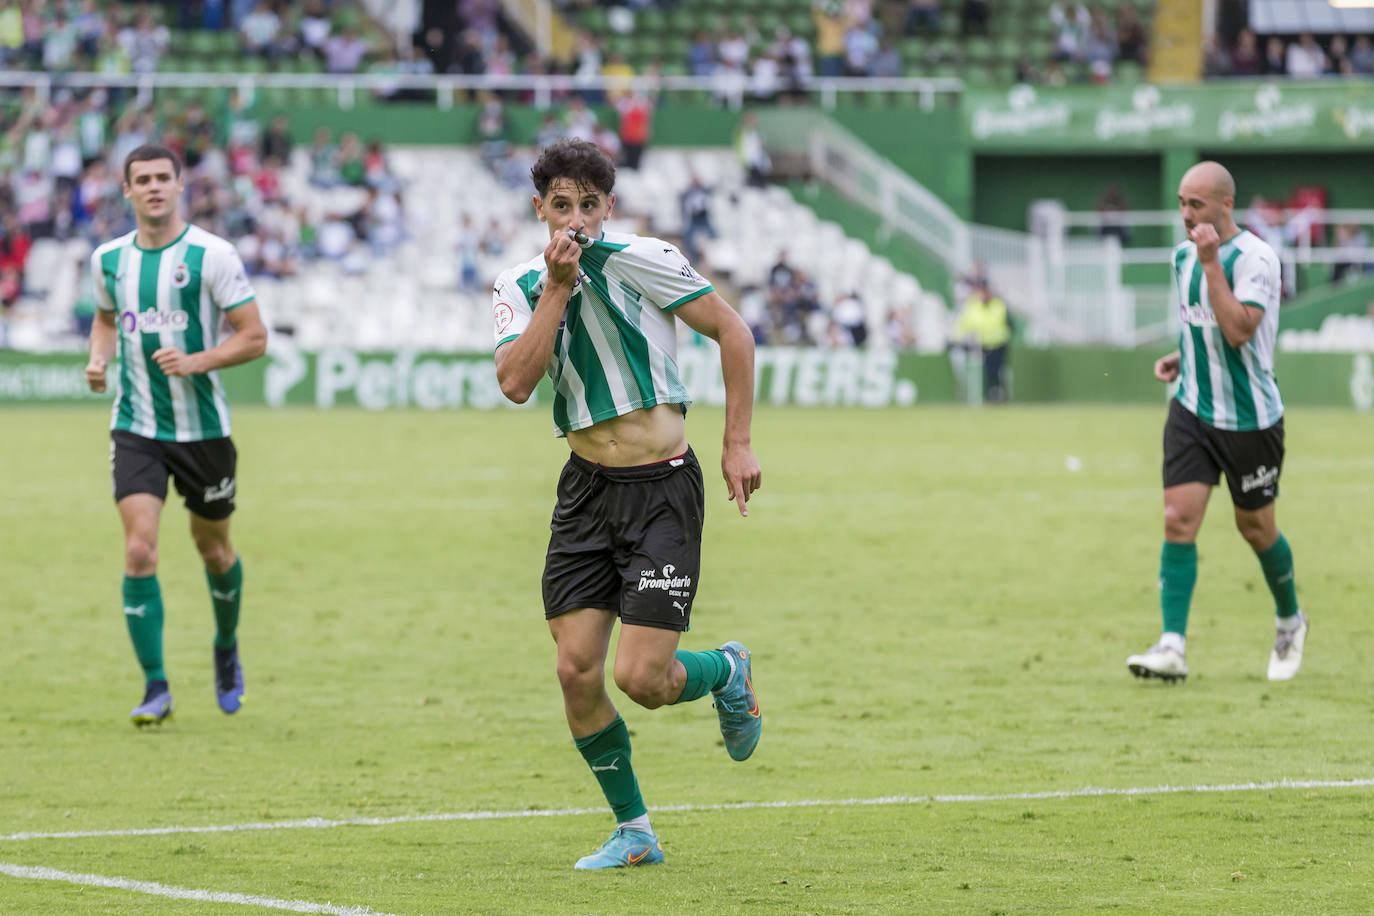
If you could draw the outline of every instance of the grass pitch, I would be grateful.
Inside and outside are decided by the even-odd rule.
[[[1123,661],[1158,636],[1160,407],[760,411],[753,438],[765,475],[747,520],[736,516],[717,474],[722,413],[693,409],[688,425],[709,484],[703,580],[684,648],[709,648],[734,637],[752,648],[766,731],[754,759],[739,765],[725,755],[708,700],[646,713],[612,691],[633,732],[636,772],[666,849],[665,866],[607,874],[571,870],[613,827],[594,782],[567,736],[538,589],[561,446],[544,411],[443,414],[238,410],[234,422],[241,463],[235,537],[247,573],[241,639],[249,698],[237,717],[220,715],[212,697],[210,599],[176,499],[163,515],[160,576],[167,612],[166,657],[178,713],[164,728],[138,732],[126,720],[142,689],[119,609],[121,534],[110,498],[103,410],[12,410],[0,413],[0,634],[0,913],[253,913],[248,896],[389,913],[1367,913],[1374,896],[1374,786],[1242,787],[1252,783],[1366,781],[1374,777],[1369,677],[1374,630],[1368,599],[1374,496],[1374,417],[1341,411],[1292,411],[1278,520],[1295,550],[1300,601],[1314,620],[1303,672],[1286,685],[1265,681],[1273,609],[1256,560],[1234,530],[1226,490],[1218,489],[1201,536],[1186,685],[1135,682]],[[392,824],[61,838],[35,834],[294,822],[308,819],[410,818]],[[184,899],[33,877],[38,867],[191,890]],[[1084,787],[1124,790],[1169,786],[1233,790],[1085,796]],[[426,815],[575,811],[594,812],[416,821]]]

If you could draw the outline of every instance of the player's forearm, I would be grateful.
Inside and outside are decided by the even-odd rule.
[[[1228,343],[1233,347],[1239,347],[1251,339],[1259,323],[1259,319],[1251,319],[1252,307],[1241,304],[1232,291],[1219,260],[1203,266],[1208,286],[1208,298],[1219,327]]]
[[[113,359],[117,342],[117,328],[114,322],[113,313],[101,311],[96,314],[95,319],[92,324],[90,336],[90,358],[107,364]]]
[[[754,342],[752,334],[743,322],[739,321],[722,329],[718,341],[720,347],[722,371],[726,395],[726,407],[724,441],[727,445],[749,445],[755,382],[754,363]]]
[[[267,344],[267,333],[264,327],[254,327],[237,331],[216,347],[196,354],[196,373],[204,373],[239,365],[260,357],[265,353]]]
[[[571,292],[571,288],[549,285],[545,290],[528,326],[515,340],[505,347],[497,365],[498,383],[504,395],[514,403],[526,403],[546,371],[554,349],[559,325],[562,321]]]

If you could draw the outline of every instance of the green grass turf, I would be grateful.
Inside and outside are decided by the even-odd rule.
[[[709,481],[704,573],[685,649],[740,639],[752,648],[766,731],[754,759],[739,765],[725,755],[708,701],[647,713],[611,690],[633,731],[636,770],[650,807],[1242,783],[1374,778],[1369,679],[1374,622],[1367,611],[1374,491],[1374,417],[1339,411],[1294,411],[1278,518],[1295,551],[1300,601],[1314,619],[1304,671],[1287,685],[1264,681],[1273,609],[1256,560],[1234,529],[1223,488],[1202,531],[1186,685],[1135,682],[1123,662],[1156,638],[1161,407],[760,411],[753,440],[765,474],[748,519],[738,519],[717,476],[721,412],[694,409],[688,426]],[[240,501],[233,528],[246,573],[242,643],[249,699],[232,719],[215,709],[210,675],[211,607],[178,501],[163,513],[160,578],[167,610],[166,660],[179,713],[163,729],[138,732],[126,720],[142,689],[119,610],[120,530],[110,498],[102,411],[21,409],[0,413],[0,582],[0,834],[538,809],[601,809],[603,800],[567,735],[538,588],[554,484],[564,454],[544,412],[237,411]],[[1374,788],[1280,790],[666,812],[654,816],[668,855],[664,867],[606,874],[573,873],[571,863],[600,844],[612,826],[609,813],[233,833],[0,841],[0,863],[127,878],[189,888],[374,908],[387,913],[1366,913],[1374,894]],[[213,913],[253,909],[0,876],[2,913]]]

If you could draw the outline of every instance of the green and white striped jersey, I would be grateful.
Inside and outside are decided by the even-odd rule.
[[[1244,229],[1219,247],[1218,255],[1232,293],[1242,303],[1264,309],[1264,315],[1252,338],[1237,349],[1227,342],[1218,324],[1208,294],[1207,281],[1193,241],[1184,242],[1173,250],[1172,263],[1176,291],[1180,302],[1180,372],[1177,400],[1211,427],[1227,430],[1256,430],[1269,428],[1282,418],[1283,404],[1275,378],[1273,356],[1279,318],[1281,273],[1278,257],[1267,243]]]
[[[604,233],[581,251],[579,280],[568,303],[547,372],[554,385],[554,421],[558,436],[637,409],[667,403],[689,405],[689,396],[679,376],[676,361],[677,333],[672,310],[713,290],[676,247],[660,239],[620,233]],[[496,281],[493,300],[496,348],[517,338],[528,326],[548,278],[543,253],[501,274]]]
[[[150,356],[161,347],[178,347],[188,354],[210,349],[219,343],[222,313],[251,301],[255,297],[236,249],[230,242],[190,224],[176,240],[159,249],[139,248],[133,232],[99,246],[92,255],[91,265],[97,305],[103,311],[117,313],[119,371],[110,427],[153,439],[184,442],[223,437],[231,434],[229,409],[217,371],[185,377],[167,377]]]

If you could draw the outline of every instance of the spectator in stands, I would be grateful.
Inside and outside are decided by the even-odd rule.
[[[119,39],[129,58],[133,73],[154,73],[157,69],[158,62],[168,45],[170,38],[167,28],[156,25],[151,14],[146,11],[138,14],[135,26],[119,32]]]
[[[699,238],[704,235],[715,240],[718,235],[711,221],[711,191],[704,184],[698,175],[693,174],[687,187],[680,196],[680,208],[683,224],[683,249],[689,261],[696,262],[700,260],[702,253],[699,246]]]
[[[1081,60],[1086,46],[1092,17],[1082,3],[1056,1],[1049,6],[1049,17],[1056,28],[1055,48],[1053,55],[1056,60]]]
[[[1220,37],[1215,32],[1206,36],[1203,41],[1203,76],[1210,78],[1231,76],[1232,56],[1222,44]]]
[[[1276,204],[1257,194],[1252,200],[1245,214],[1245,228],[1268,244],[1276,252],[1281,252],[1285,246],[1282,209]]]
[[[1313,79],[1322,75],[1326,69],[1326,59],[1324,53],[1311,33],[1301,33],[1298,41],[1288,46],[1285,57],[1285,68],[1288,75],[1298,79]]]
[[[880,41],[879,49],[873,60],[871,71],[871,76],[879,78],[894,78],[903,76],[903,67],[901,55],[890,38],[885,38]]]
[[[746,171],[746,184],[751,187],[766,187],[772,168],[772,162],[758,128],[757,113],[748,110],[743,116],[735,140],[736,151]]]
[[[775,100],[782,84],[781,66],[774,49],[766,49],[750,61],[750,94],[754,99],[764,102],[771,102]]]
[[[484,91],[478,96],[481,107],[477,121],[477,138],[482,162],[492,174],[499,177],[504,174],[506,163],[510,155],[510,124],[503,102],[493,93]]]
[[[354,187],[363,186],[366,182],[366,166],[364,160],[364,151],[360,141],[354,132],[346,132],[341,135],[336,163],[340,180],[343,184]]]
[[[17,0],[5,0],[0,5],[0,65],[8,69],[18,69],[23,56],[24,34],[23,13]]]
[[[1101,85],[1110,81],[1112,70],[1117,54],[1116,38],[1114,30],[1110,26],[1103,11],[1098,7],[1091,14],[1091,22],[1086,45],[1084,47],[1084,59],[1088,62],[1093,82]]]
[[[1040,77],[1040,82],[1047,87],[1059,88],[1068,85],[1067,77],[1063,70],[1059,60],[1051,57],[1046,63]]]
[[[292,143],[289,132],[289,122],[285,115],[278,115],[272,119],[267,130],[263,133],[260,143],[260,157],[265,160],[269,157],[274,157],[283,162],[289,162],[292,148]]]
[[[504,252],[509,240],[500,220],[494,215],[490,220],[488,225],[481,238],[480,249],[483,256],[487,258],[499,258]]]
[[[582,95],[574,95],[569,99],[568,104],[564,117],[564,127],[563,136],[578,139],[594,141],[598,125],[597,115],[588,105]]]
[[[987,35],[989,31],[989,7],[988,0],[962,0],[960,16],[961,33],[965,36],[976,34]]]
[[[816,30],[816,55],[819,75],[823,77],[842,76],[844,72],[845,36],[849,25],[844,0],[813,0],[812,17]]]
[[[78,44],[78,37],[75,25],[69,21],[60,7],[55,13],[54,20],[47,28],[43,41],[42,62],[43,69],[52,72],[58,72],[68,70],[74,67]]]
[[[1330,75],[1351,75],[1353,71],[1348,56],[1349,51],[1347,39],[1344,35],[1336,34],[1330,38],[1325,74]]]
[[[593,141],[612,162],[620,161],[621,149],[618,133],[606,124],[598,124],[593,136]]]
[[[23,35],[23,53],[30,67],[37,67],[41,61],[44,30],[44,25],[42,13],[42,4],[30,1],[21,3],[21,12]]]
[[[307,0],[298,27],[297,40],[301,49],[313,53],[323,62],[325,54],[325,47],[331,35],[333,24],[324,0]]]
[[[1145,27],[1140,21],[1135,8],[1131,3],[1123,3],[1119,8],[1116,32],[1119,60],[1144,64],[1147,60],[1148,37]]]
[[[716,55],[715,44],[711,39],[708,33],[704,31],[698,31],[689,46],[686,63],[689,75],[696,76],[709,76],[714,73],[716,64]]]
[[[590,32],[580,31],[577,35],[574,72],[575,81],[578,85],[578,93],[587,104],[599,104],[603,99],[603,93],[590,82],[602,74],[603,58],[601,46]],[[580,138],[590,140],[592,136],[588,135]]]
[[[845,35],[845,60],[846,76],[862,77],[871,75],[871,68],[879,47],[877,39],[872,30],[863,25],[851,20],[851,25]]]
[[[252,10],[239,24],[239,33],[246,53],[274,60],[280,56],[282,50],[276,43],[282,27],[280,19],[265,0],[258,0]]]
[[[887,312],[885,328],[889,344],[894,350],[909,350],[914,348],[918,342],[909,310],[894,305]]]
[[[643,153],[650,139],[654,104],[654,100],[642,90],[635,88],[618,102],[616,106],[619,119],[618,131],[622,155],[622,163],[625,167],[635,171],[639,169]]]
[[[338,74],[355,73],[359,71],[363,60],[369,50],[368,43],[356,34],[353,29],[345,27],[339,34],[327,40],[324,47],[326,69],[329,73]]]
[[[768,344],[773,335],[773,329],[768,307],[768,297],[758,286],[751,284],[742,288],[739,296],[738,305],[739,314],[749,327],[756,345],[762,346]]]
[[[795,101],[805,102],[806,93],[814,74],[810,44],[802,35],[795,35],[785,28],[780,28],[777,34],[776,50],[782,69],[784,87],[783,94]]]
[[[786,250],[779,250],[778,259],[770,269],[768,275],[768,283],[770,290],[783,290],[791,288],[796,277],[796,271],[788,261],[788,254]]]
[[[606,89],[606,100],[615,108],[619,100],[630,92],[635,71],[622,52],[617,51],[608,54],[601,75],[607,80]]]
[[[561,138],[564,134],[558,115],[551,111],[545,113],[535,139],[535,151],[541,150]]]
[[[748,65],[750,45],[749,41],[741,31],[731,31],[724,34],[717,46],[717,70],[735,74],[744,74]]]
[[[440,27],[431,27],[425,31],[422,41],[422,46],[426,55],[431,61],[435,73],[448,73],[452,64],[452,50],[449,36]]]
[[[980,349],[983,360],[983,396],[986,401],[994,403],[1004,402],[1007,398],[1005,382],[1006,357],[1012,335],[1012,330],[1006,305],[1000,297],[994,296],[986,284],[979,284],[964,303],[956,327],[956,339],[963,347]]]
[[[374,137],[368,140],[363,159],[364,179],[365,184],[385,194],[394,192],[399,189],[399,183],[393,174],[382,143],[379,139]]]
[[[309,151],[310,169],[308,179],[311,185],[322,188],[330,188],[336,186],[339,182],[337,159],[338,151],[332,140],[332,135],[329,128],[321,126],[315,129]]]
[[[1369,75],[1374,74],[1374,44],[1367,35],[1360,35],[1355,40],[1350,56],[1351,67],[1356,75]]]
[[[932,35],[938,34],[939,28],[940,5],[938,0],[908,0],[908,5],[903,27],[904,35],[913,36],[919,31],[925,31]]]
[[[1277,76],[1286,75],[1287,69],[1285,50],[1285,44],[1279,36],[1270,36],[1265,45],[1262,67],[1263,74],[1267,76]]]
[[[28,255],[32,246],[32,239],[12,211],[6,211],[0,219],[0,227],[3,227],[3,234],[0,238],[0,304],[7,309],[13,306],[22,293],[24,271]]]
[[[1351,223],[1337,224],[1335,231],[1334,246],[1344,258],[1350,258],[1333,264],[1331,279],[1333,283],[1342,280],[1346,275],[1357,274],[1370,270],[1374,267],[1370,262],[1370,238],[1368,232],[1361,226]]]
[[[460,291],[468,293],[476,292],[481,286],[478,265],[478,256],[481,246],[481,236],[470,215],[463,214],[457,234],[456,245],[458,264],[458,287]]]
[[[839,298],[831,308],[831,318],[833,327],[839,331],[839,337],[832,336],[832,342],[844,346],[864,346],[868,337],[867,310],[858,291],[853,290]]]
[[[1239,33],[1236,45],[1230,56],[1230,74],[1236,76],[1258,76],[1263,72],[1264,62],[1259,50],[1258,43],[1255,33],[1250,28],[1244,28]]]

